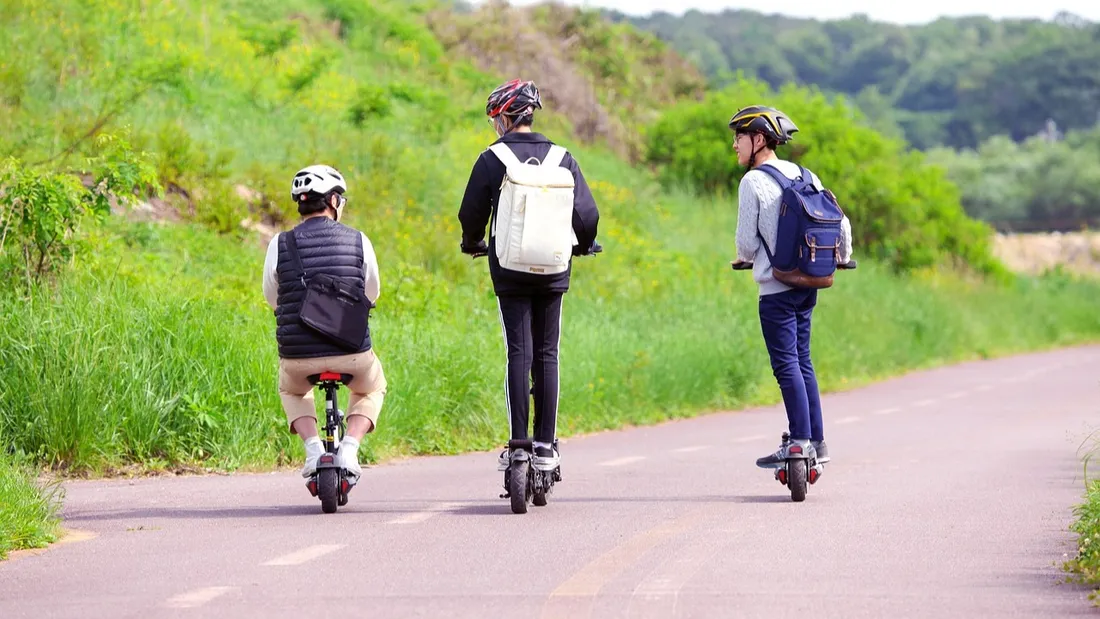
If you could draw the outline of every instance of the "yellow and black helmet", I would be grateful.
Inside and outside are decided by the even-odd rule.
[[[757,105],[753,105],[738,110],[729,122],[729,127],[737,133],[759,133],[778,144],[784,144],[791,140],[794,133],[799,130],[786,114],[775,108]]]

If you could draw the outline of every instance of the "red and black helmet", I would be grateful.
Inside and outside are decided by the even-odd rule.
[[[540,93],[533,81],[514,79],[499,86],[489,95],[486,106],[486,113],[491,119],[501,115],[512,117],[523,117],[533,114],[535,109],[542,109]]]

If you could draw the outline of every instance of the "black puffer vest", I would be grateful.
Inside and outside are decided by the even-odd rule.
[[[297,246],[306,274],[324,273],[336,277],[363,290],[365,286],[363,245],[360,232],[326,217],[307,219],[294,229]],[[286,233],[279,234],[277,273],[279,281],[276,312],[276,334],[279,356],[285,358],[306,358],[355,354],[339,346],[324,336],[306,327],[298,317],[305,290],[301,273],[287,246]],[[358,353],[372,348],[369,327]]]

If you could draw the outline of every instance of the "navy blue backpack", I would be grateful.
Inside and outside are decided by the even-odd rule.
[[[795,288],[827,288],[832,285],[834,273],[838,267],[843,213],[834,195],[827,190],[818,190],[813,183],[813,175],[806,168],[799,166],[801,177],[791,180],[772,165],[762,165],[754,169],[768,173],[781,185],[782,192],[776,245],[773,252],[761,235],[761,241],[771,263],[774,275],[778,281]]]

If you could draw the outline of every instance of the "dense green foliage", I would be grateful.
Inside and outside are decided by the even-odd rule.
[[[1052,23],[1035,20],[993,20],[985,17],[943,18],[927,24],[906,26],[876,22],[861,16],[841,20],[817,21],[743,10],[706,13],[690,9],[682,17],[660,12],[646,17],[629,17],[619,13],[608,13],[615,20],[626,21],[657,34],[690,59],[719,85],[731,81],[740,70],[775,87],[792,82],[852,96],[882,130],[899,125],[908,141],[921,149],[934,146],[974,147],[986,139],[1003,133],[1018,141],[1042,131],[1050,118],[1066,130],[1092,128],[1100,117],[1100,26],[1065,13]]]
[[[733,134],[727,127],[728,117],[748,102],[769,101],[797,119],[800,130],[789,145],[781,147],[779,155],[808,167],[836,194],[853,225],[853,234],[864,250],[901,268],[946,264],[968,264],[989,273],[1000,270],[991,256],[989,227],[968,218],[959,203],[958,192],[940,170],[926,164],[921,154],[905,150],[903,143],[883,136],[853,120],[858,113],[842,102],[829,102],[822,94],[792,85],[774,93],[762,82],[741,79],[724,90],[711,93],[700,102],[685,102],[669,109],[649,134],[648,161],[659,166],[666,183],[687,185],[704,191],[735,192],[744,170],[738,168],[732,149]]]
[[[963,204],[970,216],[988,221],[1005,230],[1057,229],[1065,231],[1100,225],[1100,128],[1089,131],[1069,132],[1063,139],[1031,138],[1019,144],[1004,136],[992,137],[976,149],[957,152],[945,149],[930,151],[930,159],[944,166],[950,179],[960,187]]]
[[[97,149],[90,138],[107,129],[129,126],[133,148],[152,153],[167,205],[225,232],[238,232],[242,219],[262,217],[277,224],[295,215],[285,196],[287,174],[316,160],[339,162],[342,168],[363,179],[353,200],[402,208],[417,188],[405,192],[419,159],[408,147],[422,137],[438,141],[446,130],[479,126],[482,117],[472,100],[495,82],[448,55],[419,19],[435,3],[363,2],[352,0],[226,0],[215,3],[175,0],[144,5],[129,3],[38,2],[19,0],[0,16],[0,43],[6,51],[0,78],[0,152],[66,172]],[[64,37],[42,36],[47,32],[65,33]]]

